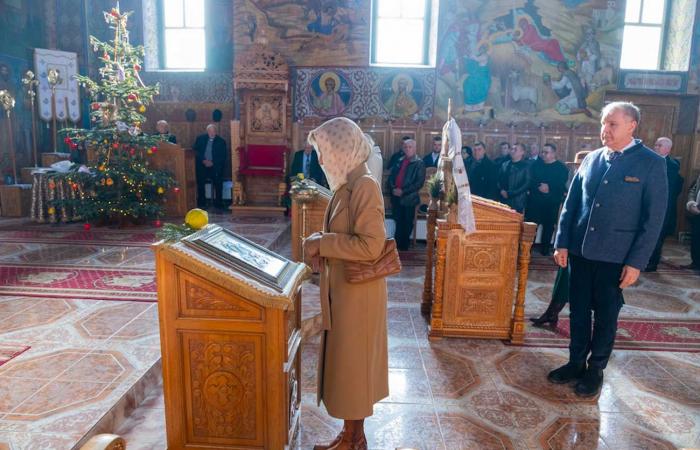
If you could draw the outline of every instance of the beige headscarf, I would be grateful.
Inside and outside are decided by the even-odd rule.
[[[314,147],[321,157],[323,163],[322,167],[332,191],[336,190],[347,182],[347,175],[359,165],[366,161],[371,151],[371,147],[359,126],[349,119],[342,117],[337,117],[326,122],[309,133],[308,142]]]

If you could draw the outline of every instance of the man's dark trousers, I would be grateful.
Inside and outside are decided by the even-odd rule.
[[[624,302],[622,292],[619,287],[623,264],[589,260],[581,256],[569,255],[570,273],[570,331],[571,335],[570,350],[570,362],[583,365],[588,357],[588,367],[599,369],[605,369],[614,345],[619,312]],[[595,315],[594,326],[591,334],[591,312]]]
[[[700,267],[700,215],[690,217],[691,225],[691,261],[695,266]]]
[[[404,206],[400,204],[400,198],[393,195],[391,200],[392,208],[392,216],[396,224],[395,239],[398,250],[407,250],[409,247],[411,234],[413,230],[413,224],[415,213],[415,206]]]
[[[213,203],[217,207],[222,207],[222,202],[223,180],[221,170],[215,166],[211,167],[205,167],[200,161],[196,165],[197,195],[197,203],[199,207],[205,207],[206,205],[205,188],[206,180],[211,178],[214,197]]]

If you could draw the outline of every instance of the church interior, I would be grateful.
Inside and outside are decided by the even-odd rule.
[[[316,396],[326,388],[329,328],[322,300],[340,295],[310,259],[306,240],[340,222],[330,219],[338,187],[307,137],[332,118],[344,117],[359,125],[379,169],[368,168],[381,190],[387,237],[395,237],[402,268],[386,278],[386,348],[389,391],[363,423],[367,442],[318,448],[391,450],[590,449],[700,449],[700,0],[0,0],[0,450],[308,449],[333,439],[344,425]],[[639,109],[633,136],[666,160],[667,180],[645,180],[644,189],[668,192],[662,232],[653,256],[623,297],[604,378],[593,395],[580,395],[578,384],[552,382],[551,371],[569,361],[573,325],[567,300],[575,297],[553,257],[559,212],[587,152],[612,148],[600,130],[605,106],[612,102],[631,102]],[[515,195],[517,167],[527,172],[527,184]],[[561,188],[553,203],[537,203],[555,184]],[[616,210],[612,222],[633,213],[626,203]],[[409,199],[415,159],[419,181]],[[641,180],[626,175],[622,191]]]

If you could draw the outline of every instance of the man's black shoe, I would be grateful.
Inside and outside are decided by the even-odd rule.
[[[588,368],[581,379],[575,386],[575,394],[580,397],[593,397],[599,394],[603,383],[603,370],[594,368]]]
[[[652,272],[656,272],[657,270],[657,266],[648,266],[642,271],[646,273]]]
[[[585,369],[585,364],[575,364],[570,362],[550,372],[547,377],[549,381],[555,384],[565,384],[579,379],[583,376]]]

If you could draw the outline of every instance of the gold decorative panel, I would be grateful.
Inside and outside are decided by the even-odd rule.
[[[252,94],[247,98],[249,99],[247,116],[248,120],[248,130],[251,134],[262,133],[284,133],[286,124],[285,99],[284,94]]]

